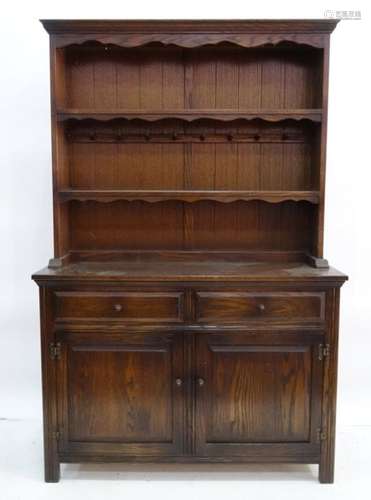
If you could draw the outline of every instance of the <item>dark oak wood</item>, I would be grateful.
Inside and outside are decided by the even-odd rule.
[[[49,34],[88,33],[98,34],[131,32],[146,33],[157,33],[162,34],[172,32],[180,33],[207,32],[220,32],[222,36],[229,31],[247,33],[272,33],[276,32],[291,33],[325,33],[330,34],[334,29],[339,21],[330,19],[284,19],[270,20],[259,19],[199,20],[121,20],[113,19],[109,20],[65,19],[45,19],[40,21]]]
[[[75,252],[79,251],[94,250],[97,254],[108,251],[123,250],[254,250],[262,249],[276,251],[313,251],[312,231],[308,229],[313,226],[317,208],[310,203],[289,201],[278,205],[259,201],[251,201],[247,203],[240,201],[225,204],[209,201],[203,201],[188,204],[176,201],[167,201],[151,204],[141,201],[102,203],[71,201],[69,205],[70,249]],[[109,226],[113,226],[113,231],[106,231]]]
[[[137,454],[154,456],[159,455],[176,455],[182,453],[183,433],[183,359],[181,335],[159,334],[121,334],[113,338],[98,333],[87,338],[82,335],[74,334],[64,341],[57,376],[60,389],[60,402],[59,411],[61,435],[59,441],[59,448],[62,453],[79,452],[85,454],[118,452],[129,455]]]
[[[50,356],[50,345],[55,342],[55,335],[53,331],[52,308],[51,304],[52,298],[45,288],[41,287],[39,291],[40,301],[41,348],[42,374],[43,400],[43,419],[44,441],[44,473],[46,482],[58,482],[60,477],[60,466],[58,445],[56,437],[58,430],[58,424],[56,372],[57,368]]]
[[[111,20],[42,20],[44,27],[52,36],[56,47],[63,47],[73,44],[81,44],[91,40],[106,44],[112,44],[125,47],[135,47],[154,42],[158,42],[168,45],[176,45],[187,48],[213,44],[217,44],[223,41],[232,43],[245,47],[252,47],[291,42],[321,48],[336,25],[338,20],[320,20],[246,20],[230,20],[226,21],[210,20],[197,21],[183,20],[154,20],[150,21],[136,20],[123,21]]]
[[[283,119],[308,120],[321,121],[322,87],[317,86],[321,79],[320,71],[321,53],[318,49],[301,50],[297,47],[278,46],[274,48],[250,49],[248,58],[244,57],[247,49],[224,43],[219,48],[201,47],[196,50],[167,47],[144,46],[130,49],[100,45],[96,43],[63,48],[63,58],[64,71],[62,83],[64,90],[57,102],[58,120],[93,118],[107,120],[118,118],[154,120],[176,117],[189,121],[202,118],[214,118],[222,120],[265,118],[271,121]],[[278,79],[273,92],[272,84],[274,79]]]
[[[182,311],[183,293],[157,292],[146,291],[120,293],[114,292],[104,293],[78,292],[71,292],[57,291],[55,294],[55,314],[57,319],[69,320],[82,318],[101,319],[105,321],[114,320],[136,321],[169,322],[182,321],[183,317]]]
[[[248,110],[220,109],[164,110],[157,111],[155,110],[148,111],[120,109],[114,111],[104,110],[97,112],[92,112],[82,109],[66,109],[58,111],[57,116],[58,121],[62,121],[74,119],[79,120],[93,120],[108,121],[116,119],[154,121],[168,119],[176,119],[188,121],[194,121],[204,119],[211,119],[225,121],[231,121],[240,119],[249,120],[255,120],[260,119],[272,122],[287,120],[310,120],[314,122],[320,122],[322,115],[321,109],[299,109],[277,110],[273,109],[269,110]]]
[[[134,191],[124,190],[88,190],[69,189],[59,191],[59,199],[65,201],[102,201],[109,202],[122,200],[133,201],[145,201],[150,202],[176,200],[190,202],[202,201],[203,200],[225,202],[259,200],[274,203],[278,203],[284,201],[306,201],[317,204],[319,200],[319,193],[314,191],[220,191],[216,190],[212,191],[185,190],[179,191],[171,190],[165,191],[153,190],[145,191],[138,190]]]
[[[119,261],[112,260],[110,256],[108,261],[80,261],[69,264],[56,269],[46,268],[34,274],[32,278],[42,285],[51,282],[84,283],[107,283],[112,279],[114,283],[143,282],[192,282],[207,281],[226,283],[239,281],[246,284],[267,283],[290,284],[321,283],[325,285],[341,285],[347,278],[344,274],[333,268],[314,268],[302,262],[282,262],[282,257],[278,256],[278,262],[257,262],[254,254],[252,262],[243,254],[235,252],[224,255],[209,253],[192,252],[180,254],[176,252],[172,253],[147,253],[143,252],[139,258],[138,253],[126,254],[125,259],[121,256]]]
[[[322,378],[322,364],[318,358],[318,338],[314,335],[309,342],[298,334],[294,336],[282,333],[278,338],[264,334],[257,336],[242,333],[224,334],[211,333],[198,335],[197,356],[197,417],[196,439],[197,443],[197,454],[201,456],[240,456],[253,454],[260,455],[279,456],[305,454],[319,454],[320,444],[317,438],[317,430],[321,424],[320,405]]]
[[[286,319],[305,321],[323,319],[324,313],[324,294],[318,293],[309,294],[301,293],[249,293],[245,292],[241,293],[221,291],[214,291],[212,292],[196,292],[196,316],[199,321],[209,323],[218,322],[236,322],[256,320],[263,320],[261,321]]]
[[[338,288],[334,288],[328,296],[327,315],[328,326],[326,330],[326,343],[330,346],[331,354],[327,359],[325,366],[324,379],[324,386],[322,406],[322,424],[326,437],[322,444],[319,471],[319,479],[321,483],[334,483],[335,449],[336,402],[337,388],[337,378],[338,344],[339,310],[340,292]]]
[[[50,38],[54,233],[54,254],[47,267],[32,276],[40,288],[45,467],[45,481],[57,482],[62,462],[176,462],[180,463],[277,462],[318,464],[320,482],[333,482],[339,293],[346,276],[330,266],[323,257],[329,37],[337,22],[332,20],[126,21],[42,20]]]

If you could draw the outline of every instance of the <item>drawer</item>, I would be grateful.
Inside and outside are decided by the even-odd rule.
[[[183,320],[183,292],[66,292],[55,292],[55,317],[60,320],[77,319],[114,320],[146,322],[152,321],[157,322],[161,321],[166,322],[179,322]]]
[[[224,291],[216,292],[196,292],[196,319],[200,322],[240,322],[252,320],[265,320],[263,319],[305,322],[323,320],[324,314],[325,294],[322,292],[313,293],[273,292],[268,292],[256,293]]]

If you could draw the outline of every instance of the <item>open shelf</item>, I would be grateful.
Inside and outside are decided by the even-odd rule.
[[[308,120],[318,123],[322,121],[322,112],[321,108],[309,109],[247,109],[243,110],[239,109],[180,109],[158,110],[112,109],[97,110],[69,108],[56,111],[58,121],[65,121],[71,119],[108,121],[118,119],[132,120],[137,119],[145,121],[156,121],[166,119],[177,119],[187,121],[193,121],[203,119],[210,119],[223,121],[244,120],[252,120],[259,119],[267,121],[274,122],[285,120]]]
[[[247,191],[203,190],[114,190],[104,189],[98,190],[84,189],[63,189],[58,192],[59,200],[64,202],[73,200],[78,201],[88,201],[109,202],[122,200],[131,201],[145,201],[149,202],[170,201],[174,201],[195,202],[205,200],[223,202],[245,201],[258,200],[273,203],[277,203],[285,201],[306,201],[315,204],[319,204],[319,191]]]

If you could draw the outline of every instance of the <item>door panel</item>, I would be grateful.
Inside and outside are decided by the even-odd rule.
[[[143,454],[159,455],[180,453],[182,440],[183,390],[182,378],[183,374],[182,349],[182,335],[134,334],[124,334],[104,340],[98,335],[87,338],[75,333],[67,342],[62,342],[62,356],[59,373],[60,400],[61,444],[63,451],[117,453],[138,455]]]
[[[266,450],[272,453],[285,454],[320,451],[315,430],[320,424],[319,400],[322,371],[322,363],[318,358],[318,337],[283,334],[278,335],[257,334],[235,334],[202,334],[198,336],[197,355],[196,405],[197,451],[198,455],[247,455]]]

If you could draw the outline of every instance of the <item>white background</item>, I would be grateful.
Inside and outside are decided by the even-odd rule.
[[[284,493],[303,494],[316,484],[315,498],[338,498],[347,491],[347,485],[367,481],[371,460],[367,454],[371,433],[371,305],[371,232],[370,89],[370,64],[371,30],[369,2],[360,0],[311,2],[287,1],[266,2],[193,0],[182,2],[154,0],[130,2],[116,1],[26,1],[14,0],[1,7],[0,54],[0,321],[0,499],[5,500],[17,498],[46,498],[51,492],[61,498],[68,492],[69,498],[94,491],[124,495],[173,497],[182,491],[189,496],[243,498],[260,487],[259,496]],[[37,286],[30,279],[32,272],[44,267],[52,255],[52,207],[48,36],[39,22],[39,18],[282,18],[323,18],[326,9],[343,10],[361,10],[363,21],[342,21],[333,34],[331,43],[325,234],[325,256],[333,266],[348,274],[351,280],[342,288],[341,309],[338,412],[338,476],[336,486],[317,486],[310,468],[298,468],[293,473],[290,467],[261,468],[257,467],[173,469],[167,466],[134,469],[129,466],[109,468],[65,468],[66,479],[58,485],[43,485],[42,480],[41,445],[41,401],[38,294]],[[370,498],[364,490],[356,498]],[[112,485],[110,480],[118,477],[124,479]]]

